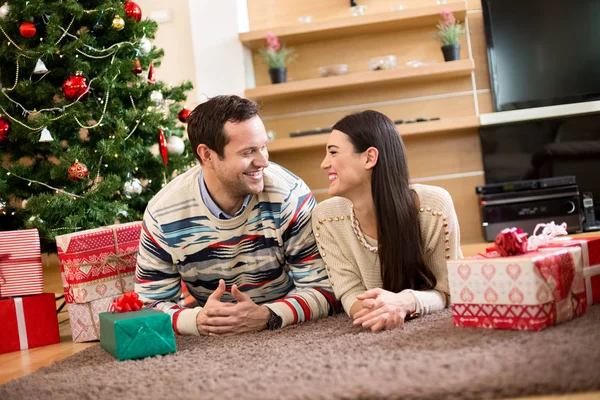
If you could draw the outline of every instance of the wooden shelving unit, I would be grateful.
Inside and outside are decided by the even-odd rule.
[[[402,81],[410,82],[419,81],[425,81],[444,78],[445,79],[469,75],[474,69],[474,63],[472,59],[465,59],[451,62],[441,62],[416,68],[408,67],[377,71],[367,71],[345,75],[311,79],[259,86],[245,91],[246,97],[257,100],[263,100],[312,93],[310,94],[338,89],[354,88],[360,86],[365,86]]]
[[[402,124],[396,125],[399,132],[402,137],[422,135],[437,133],[445,133],[457,130],[480,127],[479,118],[475,116],[469,116],[467,117],[458,117],[443,119],[436,121],[422,122],[410,124]],[[271,154],[308,149],[322,148],[324,153],[329,134],[321,134],[292,138],[277,139],[268,144],[268,150]]]
[[[240,41],[246,46],[253,50],[266,44],[265,36],[269,31],[278,36],[281,41],[289,45],[314,41],[334,39],[338,37],[344,37],[409,29],[422,26],[434,26],[440,19],[440,12],[445,9],[452,11],[457,18],[463,21],[466,14],[466,2],[462,1],[440,5],[407,9],[400,11],[393,11],[381,13],[367,14],[358,17],[350,16],[344,18],[314,22],[309,24],[301,24],[270,29],[252,31],[239,34]]]

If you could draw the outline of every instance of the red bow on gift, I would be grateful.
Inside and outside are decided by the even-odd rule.
[[[110,308],[110,313],[119,312],[124,312],[135,311],[140,310],[143,306],[143,302],[139,298],[138,293],[131,291],[126,293],[120,297],[114,300]]]
[[[486,249],[487,252],[497,251],[501,256],[505,257],[515,255],[523,254],[527,253],[528,243],[527,233],[520,228],[516,228],[506,228],[499,233],[495,239],[493,247]]]

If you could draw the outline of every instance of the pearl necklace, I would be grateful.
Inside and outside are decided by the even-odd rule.
[[[352,228],[357,238],[362,245],[364,247],[371,252],[378,253],[378,247],[370,245],[366,240],[363,233],[360,229],[360,225],[358,220],[356,219],[353,206],[351,206],[351,212],[350,216]]]

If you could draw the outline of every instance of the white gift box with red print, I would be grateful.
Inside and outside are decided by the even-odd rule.
[[[570,247],[561,249],[530,252],[519,256],[489,258],[481,255],[464,259],[448,261],[448,275],[451,295],[453,318],[455,326],[494,328],[501,329],[539,330],[569,320],[585,313],[587,307],[582,266],[581,247]]]
[[[555,239],[548,244],[542,247],[542,250],[550,248],[565,247],[569,247],[573,246],[582,248],[581,257],[583,268],[583,274],[585,281],[586,296],[588,305],[596,304],[600,303],[600,237],[581,238],[563,237]]]
[[[36,228],[28,230],[21,230],[0,232],[0,297],[9,297],[40,294],[43,292],[43,278],[39,234]]]
[[[103,298],[119,296],[128,291],[134,290],[134,274],[142,222],[134,222],[105,227],[66,235],[57,236],[56,240],[61,268],[61,276],[67,303],[86,303]]]
[[[118,295],[114,297],[107,297],[80,304],[74,303],[68,305],[69,320],[71,327],[73,342],[84,342],[100,340],[100,331],[99,314],[103,312],[109,312],[110,308],[115,298],[121,297]]]

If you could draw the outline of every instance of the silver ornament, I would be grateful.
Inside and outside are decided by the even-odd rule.
[[[158,91],[159,90],[155,90],[151,92],[150,97],[151,102],[157,107],[161,105],[162,105],[164,99],[163,96],[162,92]]]
[[[48,70],[47,68],[41,59],[38,59],[33,72],[35,74],[44,74],[48,72]]]
[[[176,154],[178,155],[183,153],[185,149],[185,145],[184,140],[177,136],[170,136],[167,141],[167,146],[169,155],[170,154]]]
[[[146,38],[144,36],[140,41],[139,50],[142,55],[146,55],[149,54],[152,49],[152,45],[150,41]]]
[[[131,198],[134,195],[138,195],[142,193],[143,187],[139,179],[135,178],[129,180],[125,183],[123,187],[124,193],[127,198]]]
[[[4,19],[8,13],[9,12],[9,8],[8,4],[4,3],[0,8],[0,19]]]
[[[51,134],[49,130],[45,127],[41,132],[39,142],[52,142],[54,139]]]

